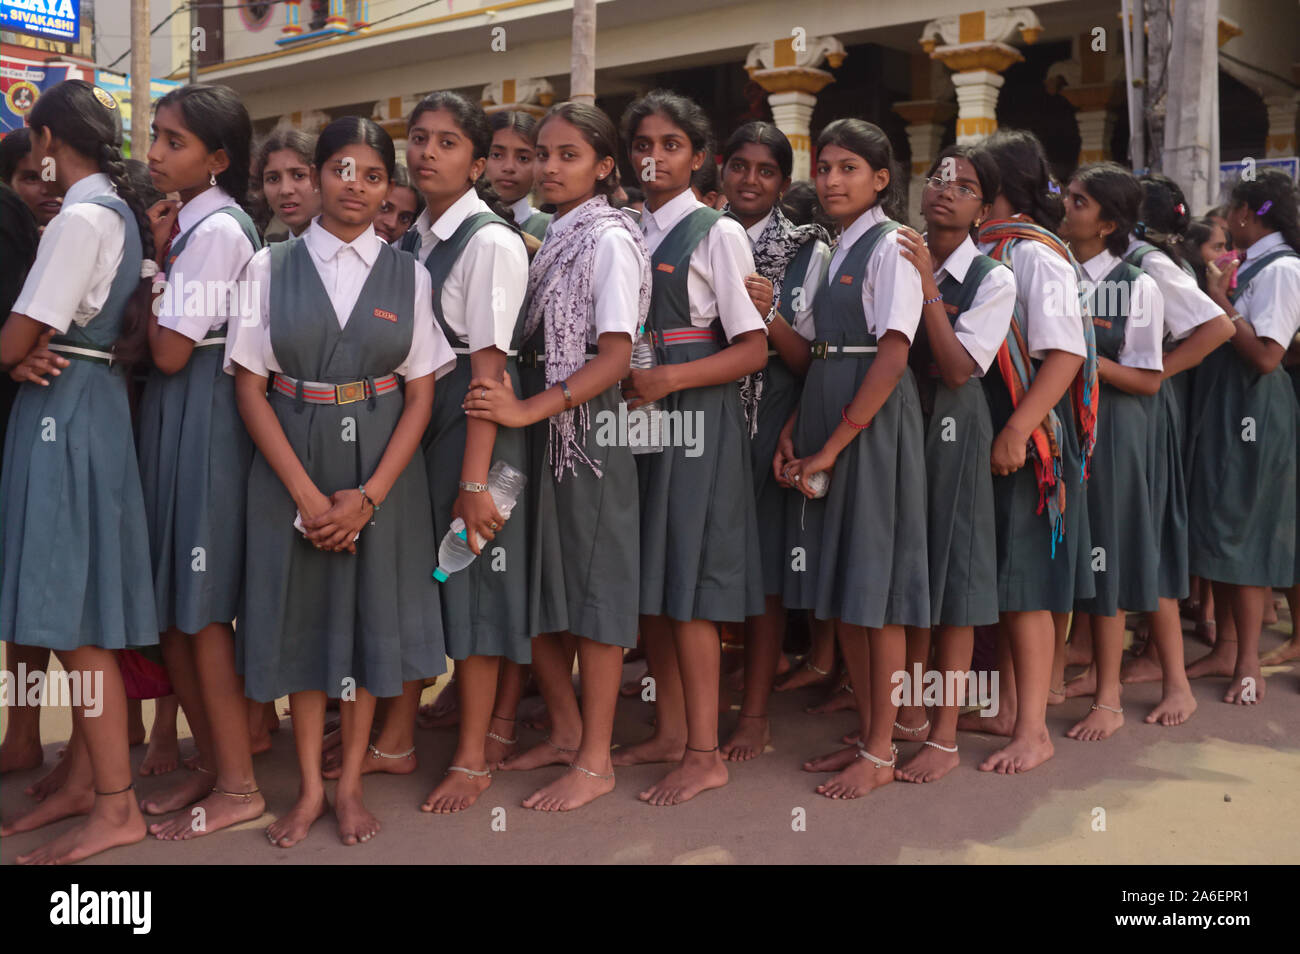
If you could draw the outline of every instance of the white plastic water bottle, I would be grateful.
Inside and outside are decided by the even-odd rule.
[[[660,433],[659,405],[657,401],[643,404],[636,409],[628,412],[629,423],[627,441],[632,454],[658,453],[663,451]],[[634,346],[630,362],[631,369],[644,370],[654,367],[656,362],[654,349],[650,339],[650,334],[643,329]],[[643,414],[646,427],[634,429],[630,424],[632,416]]]
[[[433,578],[440,583],[446,581],[451,574],[465,568],[474,560],[476,555],[467,543],[465,522],[459,516],[452,523],[440,544],[438,554],[438,564],[433,573]],[[488,491],[503,519],[508,519],[526,483],[526,475],[506,462],[498,460],[491,467],[488,480]],[[486,541],[480,535],[476,534],[480,550]]]

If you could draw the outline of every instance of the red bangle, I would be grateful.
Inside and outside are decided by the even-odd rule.
[[[871,420],[864,424],[857,424],[848,417],[847,413],[848,405],[846,404],[842,409],[841,414],[842,422],[859,431],[865,430],[870,425]]]

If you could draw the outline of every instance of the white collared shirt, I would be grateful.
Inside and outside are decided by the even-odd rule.
[[[766,331],[766,325],[746,291],[744,278],[755,271],[752,250],[744,228],[735,219],[724,216],[718,220],[692,252],[689,262],[687,284],[690,320],[693,327],[708,327],[719,318],[728,342],[749,331]],[[688,188],[652,212],[647,205],[639,221],[652,255],[675,226],[689,214],[704,206]]]
[[[182,206],[177,219],[181,231],[176,241],[189,234],[185,246],[171,265],[168,290],[159,301],[158,324],[198,342],[209,332],[227,325],[230,316],[239,320],[239,294],[236,282],[256,250],[232,215],[211,214],[225,207],[237,207],[235,200],[218,185],[207,189]],[[203,302],[201,313],[193,315],[191,303]]]
[[[1032,358],[1043,360],[1050,351],[1062,351],[1082,357],[1087,355],[1078,296],[1078,280],[1071,264],[1042,242],[1022,239],[1013,245],[1010,255],[1010,264],[1016,284],[1016,298],[1025,322],[1027,345]],[[990,254],[995,243],[979,243],[981,253]]]
[[[346,327],[361,290],[384,244],[371,227],[348,244],[323,228],[318,217],[301,236],[331,303],[340,329]],[[270,322],[271,248],[267,247],[254,254],[242,276],[257,293],[251,295],[252,314],[231,326],[226,346],[225,371],[235,374],[234,364],[264,376],[283,370],[276,360],[271,340]],[[406,359],[392,371],[410,380],[433,374],[441,377],[454,367],[456,358],[441,331],[436,328],[432,310],[430,276],[423,266],[401,253],[415,273],[414,323],[411,346]]]
[[[998,266],[991,269],[984,277],[969,308],[958,316],[953,326],[956,337],[976,364],[975,377],[983,377],[1007,336],[1015,303],[1015,279],[1009,268]],[[972,239],[968,235],[934,273],[936,284],[941,284],[945,277],[949,276],[959,283],[963,281],[978,251]]]
[[[524,196],[509,207],[516,224],[522,227],[538,210],[531,206],[528,200],[528,196]]]
[[[886,235],[878,242],[866,265],[861,287],[861,302],[867,330],[879,340],[890,330],[901,332],[911,344],[919,324],[923,299],[920,276],[915,267],[902,256],[896,230]],[[838,281],[840,267],[852,247],[869,229],[888,218],[877,204],[859,216],[842,234],[830,261],[827,281]]]
[[[813,307],[817,293],[825,276],[826,268],[831,255],[829,247],[819,240],[814,240],[816,244],[804,273],[795,287],[803,289],[797,302],[803,305],[789,321],[793,330],[806,340],[811,341],[815,336],[813,313]],[[770,210],[767,215],[746,230],[753,249],[770,221],[773,214]],[[795,277],[787,275],[783,281],[783,293],[787,283]]]
[[[108,175],[95,172],[73,184],[66,192],[61,210],[49,223],[41,236],[35,261],[12,308],[13,312],[23,314],[65,334],[73,324],[84,326],[97,316],[104,305],[123,259],[126,222],[117,212],[103,206],[87,204],[86,200],[102,195],[116,195]]]
[[[642,255],[633,237],[623,228],[605,228],[596,245],[592,287],[594,326],[588,330],[588,343],[595,344],[601,333],[621,333],[633,338],[640,332],[639,297],[642,268]],[[543,247],[555,241],[565,241],[572,236],[572,227],[578,212],[589,203],[584,203],[569,212],[552,218],[545,233]]]
[[[520,309],[527,291],[528,259],[523,241],[514,230],[492,222],[475,233],[451,268],[440,293],[444,320],[457,337],[467,342],[470,352],[492,347],[509,352]],[[430,222],[430,211],[426,207],[414,224],[419,237],[417,257],[422,264],[439,242],[448,240],[468,217],[479,212],[491,212],[471,186],[436,222]]]
[[[1112,289],[1104,287],[1098,288],[1097,294],[1122,305],[1124,294],[1128,297],[1128,312],[1124,334],[1124,341],[1118,355],[1118,363],[1123,366],[1158,371],[1163,369],[1163,298],[1157,285],[1147,274],[1141,273],[1131,286]],[[1080,264],[1087,278],[1097,284],[1103,283],[1106,277],[1122,260],[1104,248],[1101,252]]]
[[[1224,314],[1224,310],[1216,304],[1198,286],[1195,279],[1157,248],[1142,258],[1141,269],[1155,282],[1161,293],[1164,304],[1164,331],[1174,341],[1181,341],[1202,324]],[[1125,258],[1132,254],[1141,243],[1133,236],[1125,253]]]
[[[1272,262],[1256,274],[1233,304],[1237,312],[1249,320],[1258,336],[1289,346],[1300,326],[1300,258],[1286,257]],[[1250,265],[1252,259],[1256,261],[1275,249],[1287,246],[1281,232],[1273,232],[1254,243],[1246,251],[1246,260],[1239,269],[1238,274]]]

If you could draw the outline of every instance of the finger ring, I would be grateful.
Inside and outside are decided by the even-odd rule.
[[[486,389],[481,387],[480,392],[480,400],[485,399],[487,394]]]
[[[498,525],[495,521],[489,522],[489,528],[494,531],[498,529]]]
[[[796,474],[792,479],[793,482],[799,482],[800,480],[800,475]]]

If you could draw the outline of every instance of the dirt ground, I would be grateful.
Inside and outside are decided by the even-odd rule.
[[[1173,729],[1147,725],[1141,720],[1159,698],[1159,683],[1125,687],[1126,726],[1109,741],[1085,743],[1064,738],[1065,731],[1087,711],[1090,699],[1078,697],[1048,711],[1056,758],[1025,776],[1005,777],[978,772],[975,767],[1001,740],[980,733],[960,736],[963,765],[937,784],[894,783],[859,801],[830,801],[812,791],[820,778],[800,771],[803,759],[838,748],[837,737],[856,726],[852,713],[812,716],[803,709],[822,695],[819,689],[773,695],[774,743],[760,759],[732,766],[730,785],[680,806],[652,809],[635,796],[665,771],[660,765],[619,769],[617,790],[576,813],[542,814],[521,808],[519,801],[563,770],[557,766],[525,774],[497,772],[491,787],[473,808],[453,817],[423,814],[417,806],[448,764],[454,745],[454,728],[417,732],[418,771],[412,776],[368,776],[366,801],[384,827],[372,842],[350,848],[340,844],[331,815],[319,821],[306,842],[288,851],[269,846],[261,829],[293,803],[297,781],[291,729],[286,717],[270,751],[254,761],[269,812],[262,819],[186,843],[141,842],[89,860],[86,864],[591,863],[991,863],[1046,864],[1295,863],[1300,860],[1300,817],[1295,810],[1300,781],[1300,663],[1267,669],[1267,696],[1258,707],[1224,705],[1225,678],[1193,682],[1200,708],[1189,723]],[[0,808],[7,819],[33,803],[22,790],[52,765],[70,727],[68,710],[43,712],[46,767],[2,778]],[[650,733],[648,704],[622,700],[615,740],[635,741]],[[0,862],[10,864],[16,855],[74,824],[71,820],[2,841]],[[1279,644],[1291,629],[1284,610],[1281,622],[1264,634],[1265,651]],[[168,783],[171,776],[137,780],[142,796]],[[1204,655],[1204,643],[1187,636],[1188,658]],[[724,734],[734,724],[735,704],[723,721]],[[626,678],[640,677],[642,664],[629,664]],[[525,746],[543,734],[521,729]],[[142,744],[131,751],[136,767],[146,752]],[[905,759],[918,743],[899,743]],[[146,726],[152,719],[152,703],[145,703]]]

